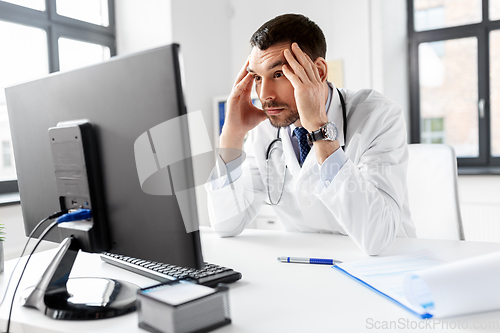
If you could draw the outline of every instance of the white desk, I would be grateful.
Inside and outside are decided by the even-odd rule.
[[[214,263],[231,267],[243,274],[242,280],[230,286],[231,325],[219,329],[215,332],[350,332],[377,331],[376,327],[392,322],[401,331],[415,331],[416,325],[424,326],[425,322],[346,276],[324,265],[281,264],[275,259],[279,256],[294,256],[335,258],[344,261],[358,260],[368,258],[352,242],[348,237],[324,234],[285,233],[280,231],[246,230],[238,237],[221,239],[209,229],[202,229],[202,240],[205,260]],[[110,319],[74,322],[53,320],[32,309],[21,307],[16,300],[13,312],[12,332],[75,332],[146,332],[137,327],[138,321],[137,313]],[[487,243],[409,239],[397,239],[392,247],[384,255],[404,254],[423,249],[428,249],[444,260],[451,261],[500,250],[500,243]],[[145,287],[157,282],[101,262],[97,255],[80,253],[71,276],[103,276],[126,280]],[[440,331],[448,325],[456,332],[480,332],[479,325],[500,325],[500,311],[491,312],[446,319],[427,323],[427,332],[431,326]],[[35,283],[55,251],[51,250],[38,255],[31,261],[19,290]],[[4,331],[12,290],[11,286],[8,298],[0,309],[0,329]],[[7,279],[16,261],[7,261],[5,271],[0,277],[0,290],[4,290]]]

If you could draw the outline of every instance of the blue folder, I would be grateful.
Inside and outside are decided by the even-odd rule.
[[[422,319],[428,319],[433,317],[433,315],[429,313],[419,313],[410,308],[379,290],[366,282],[355,276],[346,271],[340,267],[336,265],[335,265],[331,267],[339,271],[352,278],[356,281],[363,285],[396,304],[407,310],[418,317]]]

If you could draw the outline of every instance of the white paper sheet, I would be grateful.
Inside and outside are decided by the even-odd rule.
[[[174,306],[214,293],[216,290],[202,285],[185,282],[181,282],[150,289],[144,292],[149,296],[157,299],[161,301]]]
[[[435,257],[430,251],[425,250],[406,255],[372,258],[360,261],[339,264],[335,266],[359,281],[394,300],[419,315],[423,315],[427,313],[426,309],[420,306],[411,304],[406,298],[404,288],[405,275],[409,273],[418,271],[443,264],[443,262]]]
[[[500,251],[490,254],[454,262],[410,274],[405,279],[405,295],[412,306],[427,311],[437,317],[447,317],[500,309]]]

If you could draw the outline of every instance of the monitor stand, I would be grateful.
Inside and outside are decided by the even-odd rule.
[[[70,272],[80,248],[78,240],[71,236],[62,241],[55,256],[42,276],[38,284],[25,290],[22,300],[23,306],[36,308],[46,315],[54,319],[73,320],[84,320],[108,318],[122,315],[134,311],[136,307],[136,293],[139,287],[131,283],[107,278],[69,278]]]

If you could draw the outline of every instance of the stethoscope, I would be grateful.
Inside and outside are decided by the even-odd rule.
[[[277,137],[269,145],[266,152],[266,184],[269,202],[266,204],[271,205],[277,205],[280,203],[284,190],[286,179],[286,175],[287,167],[285,163],[283,174],[283,179],[279,196],[276,202],[272,201],[269,180],[269,163],[272,152],[278,149],[277,143],[283,142],[280,136],[280,132],[281,128],[278,128],[277,133]],[[347,121],[346,108],[345,101],[342,94],[337,87],[337,90],[340,100],[342,108],[343,126],[344,146],[347,141],[346,138],[347,125]],[[344,147],[341,148],[344,150]],[[329,104],[328,110],[330,106]]]

